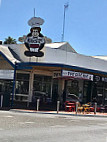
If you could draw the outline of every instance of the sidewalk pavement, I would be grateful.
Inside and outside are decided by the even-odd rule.
[[[76,116],[89,117],[103,117],[107,118],[107,113],[101,113],[97,112],[95,115],[94,112],[86,113],[77,113],[76,115],[76,112],[72,112],[62,111],[56,112],[58,111],[40,111],[32,110],[18,109],[10,109],[9,111],[15,112],[26,113],[34,113],[43,114],[47,114],[60,115],[67,115]]]

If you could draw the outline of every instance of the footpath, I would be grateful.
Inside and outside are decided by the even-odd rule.
[[[107,113],[103,113],[97,112],[95,115],[94,112],[86,113],[77,113],[76,115],[76,112],[72,112],[60,111],[56,112],[58,111],[40,111],[32,110],[18,109],[10,109],[9,111],[15,112],[26,113],[32,113],[45,114],[61,115],[68,115],[75,116],[88,117],[103,117],[107,118]]]

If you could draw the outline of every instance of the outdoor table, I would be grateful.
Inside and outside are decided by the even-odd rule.
[[[90,110],[90,105],[86,104],[84,104],[83,106],[82,104],[84,112],[89,112]]]

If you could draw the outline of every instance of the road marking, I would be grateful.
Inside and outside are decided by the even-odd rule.
[[[10,118],[14,117],[10,115],[8,116],[2,116],[4,117]]]
[[[50,127],[55,128],[63,128],[68,126],[62,125],[54,125]]]
[[[31,124],[36,123],[34,122],[26,122],[24,123]]]
[[[36,122],[34,122],[18,122],[21,124],[32,124]]]

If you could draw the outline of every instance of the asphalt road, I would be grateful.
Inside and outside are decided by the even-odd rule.
[[[100,118],[94,117],[96,118],[90,117],[84,117],[61,115],[44,114],[30,113],[18,113],[6,111],[0,111],[0,142],[107,142],[107,118]]]

